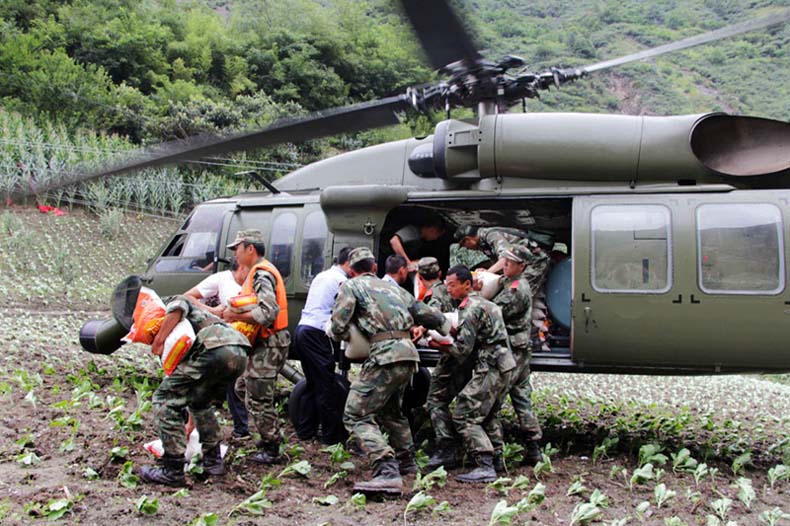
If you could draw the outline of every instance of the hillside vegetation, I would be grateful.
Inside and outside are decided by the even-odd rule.
[[[388,95],[434,78],[393,0],[287,0],[182,1],[172,0],[7,0],[0,5],[0,102],[6,109],[73,128],[87,128],[126,135],[134,142],[159,141],[207,131],[269,124],[273,119]],[[771,14],[790,5],[789,0],[673,0],[616,2],[552,0],[458,0],[462,16],[492,60],[508,52],[523,56],[536,68],[587,64],[659,45],[744,20]],[[530,104],[530,110],[617,112],[641,114],[667,114],[721,110],[790,119],[790,24],[600,73]],[[426,122],[412,118],[409,125],[396,130],[369,133],[333,144],[324,142],[302,151],[304,161],[319,157],[336,148],[349,148],[429,129]]]

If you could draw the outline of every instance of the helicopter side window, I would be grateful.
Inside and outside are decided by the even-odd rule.
[[[698,207],[697,213],[698,269],[699,286],[703,292],[717,294],[779,294],[784,288],[784,263],[781,256],[784,252],[781,213],[778,207],[770,204],[744,204],[705,204]]]
[[[314,211],[307,215],[304,222],[303,231],[303,239],[300,270],[301,275],[301,279],[305,285],[309,286],[315,276],[324,269],[324,248],[327,236],[327,229],[325,217],[322,211]]]
[[[607,205],[595,207],[592,211],[591,221],[592,229],[592,284],[595,290],[602,292],[660,293],[668,291],[671,287],[670,226],[670,213],[667,208],[657,205]]]
[[[271,249],[270,260],[280,272],[281,276],[285,279],[291,275],[292,265],[292,255],[296,232],[297,222],[297,215],[293,213],[289,212],[279,214],[273,221],[270,247]]]

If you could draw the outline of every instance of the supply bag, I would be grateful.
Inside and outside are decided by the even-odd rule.
[[[170,376],[184,357],[192,347],[196,337],[194,330],[190,322],[183,318],[174,328],[165,341],[161,360],[165,375]]]
[[[128,343],[140,343],[151,345],[162,324],[165,314],[165,305],[154,290],[142,286],[138,295],[133,315],[133,323],[129,332],[122,340]]]
[[[258,298],[256,294],[248,294],[244,295],[240,295],[232,297],[228,300],[228,306],[231,311],[235,313],[245,313],[257,307],[258,303]]]

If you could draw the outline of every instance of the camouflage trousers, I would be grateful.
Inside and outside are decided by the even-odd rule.
[[[503,373],[493,366],[477,363],[470,380],[457,396],[456,405],[452,413],[452,419],[456,428],[463,439],[466,451],[471,454],[492,453],[503,450],[504,442],[502,426],[498,415],[503,399],[512,380],[514,370]]]
[[[215,400],[224,400],[227,384],[243,373],[247,357],[246,349],[240,346],[230,345],[207,349],[198,341],[186,357],[176,368],[170,376],[166,376],[152,397],[155,423],[157,424],[165,453],[169,456],[184,457],[186,442],[183,409],[187,407],[194,420],[204,450],[215,446],[221,442],[221,432],[211,404]]]
[[[288,347],[271,347],[258,344],[254,348],[248,362],[245,378],[246,388],[246,404],[249,415],[252,419],[261,437],[261,444],[265,447],[279,446],[281,437],[275,402],[276,384],[277,378],[285,363],[288,353]]]
[[[472,372],[471,367],[476,357],[469,357],[464,363],[459,364],[458,360],[447,354],[443,354],[432,372],[430,386],[426,404],[434,431],[437,443],[443,445],[452,445],[458,441],[458,434],[455,429],[450,411],[450,404],[471,378]]]
[[[529,363],[531,355],[529,348],[512,348],[517,364],[509,391],[512,404],[517,417],[518,426],[523,435],[523,439],[536,441],[542,439],[542,431],[538,420],[533,411],[531,399],[532,389],[530,378],[530,370]]]
[[[381,365],[366,361],[363,365],[358,379],[351,386],[344,410],[343,422],[347,430],[363,449],[372,462],[387,458],[394,458],[396,454],[410,450],[413,446],[412,436],[408,421],[402,411],[402,399],[406,387],[416,370],[416,362],[404,361]],[[389,435],[389,445],[383,435],[382,430]]]

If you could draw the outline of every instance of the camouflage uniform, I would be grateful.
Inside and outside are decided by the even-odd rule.
[[[451,267],[459,265],[463,265],[470,269],[474,269],[482,265],[486,268],[491,265],[491,261],[488,256],[479,250],[475,250],[464,247],[457,243],[450,244],[449,266]]]
[[[464,441],[467,451],[475,455],[488,454],[501,450],[504,444],[502,429],[498,414],[502,400],[509,386],[516,364],[508,345],[508,338],[501,309],[493,303],[472,292],[459,305],[459,325],[454,343],[448,347],[450,355],[461,363],[476,351],[471,378],[456,398],[456,405],[452,412],[452,422]]]
[[[422,301],[429,306],[438,310],[443,313],[452,312],[456,307],[445,285],[439,280],[438,280],[429,287]]]
[[[377,462],[408,451],[414,446],[408,422],[401,410],[402,397],[407,384],[416,370],[419,356],[407,332],[417,322],[431,328],[438,328],[445,325],[445,318],[441,313],[419,302],[402,289],[368,273],[346,281],[339,289],[331,318],[330,331],[335,340],[347,339],[351,322],[356,323],[361,333],[371,340],[370,354],[363,365],[358,380],[352,384],[344,412],[344,426],[356,438],[371,460]],[[361,257],[357,252],[373,257],[369,250],[355,249],[350,258],[352,265]],[[392,448],[386,441],[379,426],[388,433]]]
[[[252,418],[261,437],[261,446],[273,448],[280,444],[281,438],[275,403],[276,380],[286,361],[291,340],[288,330],[283,329],[264,339],[258,338],[250,357],[245,378],[247,395],[246,402],[249,414]],[[258,307],[250,311],[256,323],[264,327],[271,326],[279,313],[275,292],[275,276],[264,270],[257,270],[253,279],[253,289],[258,298]]]
[[[471,376],[470,360],[460,362],[448,354],[442,354],[432,372],[427,402],[427,408],[437,441],[443,445],[448,445],[454,442],[457,435],[454,431],[449,411],[449,405]],[[456,306],[446,287],[441,281],[437,280],[429,288],[422,301],[444,313],[455,311]]]
[[[196,333],[196,338],[192,347],[170,376],[166,376],[153,395],[154,416],[166,455],[183,459],[186,443],[182,410],[187,407],[195,422],[205,452],[220,443],[221,433],[211,403],[215,399],[224,400],[226,385],[243,373],[250,345],[245,337],[213,315],[195,306],[185,296],[178,296],[167,305],[167,312],[182,311],[182,318],[190,322]]]
[[[513,384],[509,390],[512,404],[518,419],[519,428],[528,440],[539,440],[542,436],[540,425],[532,410],[529,360],[531,356],[531,328],[532,293],[525,271],[522,275],[513,278],[501,277],[502,290],[491,300],[501,308],[507,331],[512,352],[516,361],[516,368],[513,375]],[[518,262],[529,262],[529,253],[526,249],[511,248],[512,252],[508,251],[505,257],[512,253],[516,253]]]

